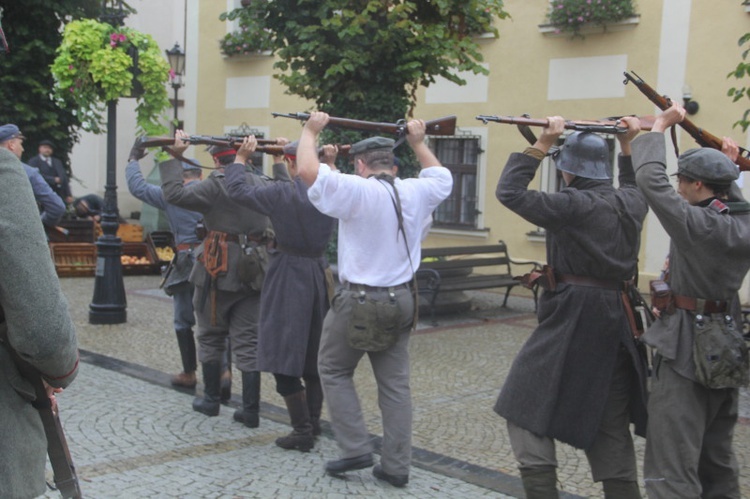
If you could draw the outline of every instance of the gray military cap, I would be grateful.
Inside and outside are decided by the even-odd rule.
[[[19,129],[16,125],[12,124],[8,124],[0,126],[0,143],[5,142],[11,139],[16,138],[24,138]]]
[[[387,149],[392,150],[395,144],[394,139],[376,136],[357,142],[351,146],[349,153],[352,156],[379,149]]]
[[[679,175],[706,182],[718,184],[728,184],[738,178],[739,174],[737,166],[725,155],[718,150],[710,148],[697,148],[686,151],[678,159],[678,171],[675,175]]]
[[[184,171],[201,171],[201,167],[184,162],[182,162],[182,167]]]
[[[299,141],[294,141],[283,146],[283,151],[284,155],[295,157],[296,158]]]

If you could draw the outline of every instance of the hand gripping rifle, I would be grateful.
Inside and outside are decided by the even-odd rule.
[[[571,120],[565,121],[564,128],[577,131],[581,131],[597,133],[618,134],[627,133],[627,126],[623,125],[618,117],[615,117],[602,120]],[[514,124],[518,126],[519,130],[522,134],[532,145],[536,142],[536,138],[529,128],[531,126],[544,127],[548,126],[548,119],[532,119],[527,114],[520,117],[510,116],[500,116],[480,115],[475,118],[481,121],[485,124],[489,122],[495,122],[505,124]],[[642,130],[650,130],[654,120],[653,116],[638,117]]]
[[[660,109],[664,110],[670,107],[672,103],[671,99],[667,96],[661,96],[640,77],[633,71],[623,73],[626,79],[622,82],[626,85],[631,82],[653,103]],[[700,146],[713,148],[721,151],[722,147],[722,139],[697,126],[685,117],[679,124],[685,131],[691,135]],[[750,171],[750,151],[740,147],[738,156],[736,162],[741,171]],[[673,127],[672,136],[676,155],[680,155],[676,143],[676,138]]]
[[[381,134],[396,135],[398,139],[397,145],[404,140],[407,132],[407,125],[406,120],[400,120],[395,123],[375,122],[334,117],[330,117],[328,126],[365,132],[371,132]],[[427,135],[455,135],[456,116],[448,116],[425,122]],[[273,112],[272,116],[290,118],[305,121],[309,119],[310,115],[306,113],[277,113]]]
[[[5,345],[21,375],[34,386],[36,397],[32,404],[39,414],[42,421],[46,437],[48,454],[53,471],[55,485],[63,498],[69,498],[80,499],[82,495],[75,467],[68,447],[66,438],[57,411],[53,410],[51,402],[46,390],[41,373],[31,364],[22,358],[18,352],[9,343],[6,330],[2,329],[0,336],[0,341]],[[4,313],[0,308],[0,322],[4,322]]]
[[[242,145],[244,137],[234,136],[229,135],[225,136],[213,136],[191,135],[183,140],[195,145],[209,145],[232,148],[236,150]],[[156,147],[160,147],[165,151],[177,159],[193,166],[208,169],[214,168],[205,167],[176,153],[168,147],[173,145],[176,140],[172,137],[144,137],[139,138],[141,146],[145,148]],[[258,144],[270,146],[278,143],[275,139],[257,139]]]

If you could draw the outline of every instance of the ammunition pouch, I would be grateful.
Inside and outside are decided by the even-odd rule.
[[[540,269],[536,270],[519,277],[514,277],[514,280],[518,280],[525,288],[533,290],[535,287],[539,286],[548,291],[555,291],[557,282],[553,268],[549,265],[545,265]]]
[[[693,351],[693,357],[696,369],[695,374],[698,382],[710,389],[735,388],[747,386],[750,376],[750,366],[748,356],[748,348],[741,333],[737,328],[734,320],[730,315],[697,313],[694,317],[693,330],[694,334]]]
[[[194,257],[192,251],[178,251],[175,255],[170,263],[170,267],[167,271],[167,277],[164,283],[163,289],[168,296],[172,296],[182,288],[190,285],[189,279],[194,265]]]
[[[241,245],[241,249],[237,269],[239,279],[247,287],[255,291],[261,291],[266,272],[268,267],[269,257],[266,245],[253,241],[247,241],[247,243]]]
[[[401,325],[402,313],[398,305],[393,288],[388,288],[388,300],[378,300],[368,297],[365,289],[355,290],[344,292],[348,299],[352,301],[351,312],[347,329],[347,342],[351,348],[372,352],[382,351],[396,344],[402,331]]]
[[[657,309],[661,313],[672,314],[674,311],[674,303],[672,291],[668,283],[662,280],[653,280],[649,282],[650,289],[651,307]]]

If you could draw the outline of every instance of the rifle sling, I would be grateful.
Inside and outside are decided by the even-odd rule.
[[[215,169],[210,167],[205,167],[194,161],[184,157],[183,155],[173,150],[166,146],[162,146],[161,149],[169,154],[173,157],[192,166],[204,169]]]
[[[17,351],[11,346],[7,336],[7,328],[0,328],[0,340],[6,347],[19,371],[27,381],[31,383],[35,390],[36,400],[30,403],[38,412],[43,425],[47,442],[47,451],[53,471],[55,484],[63,498],[78,498],[82,497],[72,458],[69,452],[63,429],[58,417],[54,413],[40,374],[33,366],[20,357]],[[0,323],[5,321],[4,314],[0,308]]]

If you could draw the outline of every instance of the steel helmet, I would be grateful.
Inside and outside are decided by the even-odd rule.
[[[609,148],[606,141],[600,136],[590,132],[575,132],[569,135],[561,147],[555,161],[556,169],[578,176],[591,179],[611,179],[612,175],[609,157]]]

